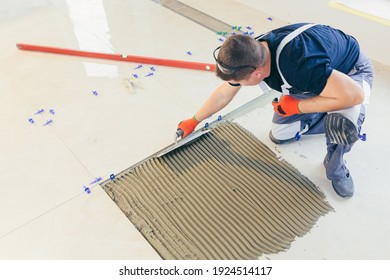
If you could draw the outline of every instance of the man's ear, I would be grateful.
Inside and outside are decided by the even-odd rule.
[[[262,77],[262,73],[260,69],[258,68],[251,74],[254,74],[256,78],[261,78]]]

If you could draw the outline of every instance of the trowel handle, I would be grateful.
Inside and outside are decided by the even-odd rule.
[[[176,132],[176,137],[181,137],[182,139],[184,132],[182,129],[178,128]]]

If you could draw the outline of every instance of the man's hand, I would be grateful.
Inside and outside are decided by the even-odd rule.
[[[194,131],[196,127],[199,123],[196,119],[195,115],[194,117],[191,118],[186,120],[181,121],[178,125],[177,132],[176,132],[178,136],[180,136],[183,138],[187,137],[186,136]]]
[[[297,114],[301,114],[301,113],[298,107],[298,104],[300,101],[288,95],[284,95],[280,98],[280,102],[275,98],[272,103],[275,112],[281,116],[287,117],[290,116]]]

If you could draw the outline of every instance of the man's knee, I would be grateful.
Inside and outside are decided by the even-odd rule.
[[[290,142],[295,140],[295,137],[297,133],[301,130],[301,121],[297,121],[289,124],[282,124],[272,123],[271,130],[269,134],[270,140],[277,144],[281,144]]]

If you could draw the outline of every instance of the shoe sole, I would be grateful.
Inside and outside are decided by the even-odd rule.
[[[276,144],[285,144],[293,142],[294,142],[298,141],[294,138],[292,138],[284,140],[280,140],[273,137],[272,132],[271,130],[269,133],[269,137],[272,142]]]
[[[355,143],[359,139],[357,130],[355,125],[348,119],[338,113],[332,113],[325,116],[325,128],[326,136],[331,143],[336,144],[351,145]]]

